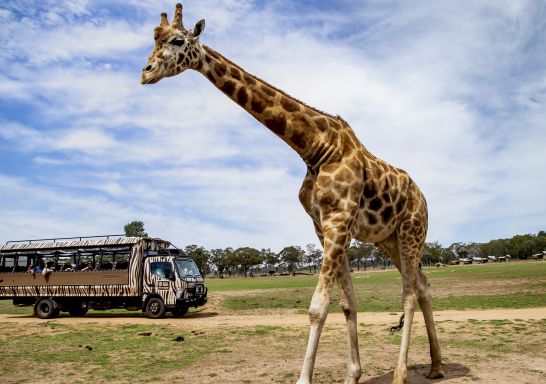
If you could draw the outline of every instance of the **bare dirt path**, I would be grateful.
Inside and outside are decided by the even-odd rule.
[[[192,313],[182,318],[175,318],[169,317],[158,320],[154,320],[134,314],[129,313],[122,315],[107,315],[92,311],[83,317],[72,317],[65,315],[49,321],[53,321],[63,324],[94,323],[125,324],[148,324],[159,323],[163,325],[176,325],[194,328],[238,327],[253,326],[305,326],[309,324],[308,315],[285,312],[262,314],[258,313],[239,315],[224,315],[218,312],[205,309],[201,311]],[[451,310],[445,311],[436,311],[434,314],[436,321],[499,320],[535,320],[546,319],[546,307],[541,308],[511,309],[470,310],[460,311]],[[358,313],[358,320],[360,324],[387,324],[397,322],[401,313],[377,312]],[[0,314],[0,322],[29,323],[43,322],[44,320],[27,315]],[[346,322],[342,313],[332,313],[328,315],[327,324],[336,325],[341,325]],[[423,323],[422,313],[416,312],[415,322]]]

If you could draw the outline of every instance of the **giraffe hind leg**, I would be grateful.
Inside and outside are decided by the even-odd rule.
[[[395,369],[392,384],[400,384],[404,383],[407,375],[407,359],[410,335],[418,295],[414,280],[410,277],[415,275],[410,271],[413,269],[411,265],[412,256],[400,251],[406,249],[403,243],[398,240],[398,236],[396,233],[376,245],[393,261],[393,262],[402,275],[403,287],[403,296],[404,312],[400,320],[399,325],[394,327],[402,329],[402,338],[399,356],[397,365]]]
[[[410,338],[412,325],[417,302],[418,295],[414,280],[407,272],[410,266],[409,265],[405,266],[406,262],[402,261],[403,296],[404,314],[404,320],[402,328],[402,337],[397,365],[395,369],[392,384],[404,384],[407,374],[407,362]]]
[[[361,369],[359,353],[357,322],[357,306],[356,299],[352,282],[348,257],[347,256],[337,272],[336,280],[341,298],[340,303],[346,319],[348,344],[349,350],[349,359],[347,367],[347,377],[344,384],[357,384],[361,375]]]
[[[396,235],[395,233],[385,240],[381,242],[376,244],[385,255],[389,257],[399,271],[401,271],[400,260]],[[392,334],[399,331],[403,328],[404,322],[404,313],[401,314],[398,324],[389,327],[389,332]]]
[[[399,324],[390,328],[391,332],[402,329],[403,331],[399,360],[394,375],[393,383],[403,383],[407,374],[407,359],[410,335],[416,303],[418,301],[423,311],[430,345],[431,357],[432,361],[431,370],[427,377],[431,379],[445,377],[441,367],[441,356],[432,316],[432,310],[429,290],[426,277],[419,267],[420,251],[423,247],[409,247],[406,242],[399,242],[395,234],[377,245],[393,262],[402,275],[404,287],[403,299],[404,307],[404,312],[400,319]],[[400,249],[405,250],[400,254]]]

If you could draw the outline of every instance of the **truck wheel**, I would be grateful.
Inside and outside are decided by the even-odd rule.
[[[153,297],[148,300],[148,301],[146,305],[146,313],[149,318],[158,319],[156,318],[161,318],[165,316],[166,308],[164,303],[162,299],[158,297]]]
[[[173,317],[181,317],[185,315],[188,311],[189,308],[187,307],[177,307],[172,310]]]
[[[83,302],[79,302],[74,305],[69,307],[68,311],[71,316],[78,317],[84,316],[88,311],[87,305]]]
[[[43,298],[38,301],[35,305],[36,314],[43,319],[50,319],[58,316],[60,311],[58,307],[55,302],[51,299],[47,298]]]

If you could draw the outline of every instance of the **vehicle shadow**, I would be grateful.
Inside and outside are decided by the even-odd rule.
[[[122,319],[141,318],[145,319],[149,317],[145,313],[138,311],[135,312],[131,311],[120,312],[98,311],[91,311],[83,316],[75,317],[63,312],[58,316],[51,319],[52,320],[56,319],[75,318],[86,319],[84,318],[97,319]],[[185,319],[200,319],[217,317],[221,314],[217,312],[211,312],[205,311],[201,312],[197,311],[198,312],[192,312],[180,317],[176,317],[167,312],[164,318],[167,319],[178,319],[182,321]],[[34,318],[39,319],[39,317],[30,313],[28,314],[12,314],[5,316],[6,318],[21,319],[21,318],[26,319]]]
[[[408,367],[408,373],[406,381],[407,384],[418,384],[439,383],[443,381],[461,377],[468,377],[471,369],[462,364],[456,363],[450,363],[448,364],[443,364],[443,368],[446,375],[444,378],[431,380],[426,378],[430,368],[430,364],[415,364]],[[393,370],[384,375],[366,379],[359,381],[359,384],[391,384],[393,377]]]

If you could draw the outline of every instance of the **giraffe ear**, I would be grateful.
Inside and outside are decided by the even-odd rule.
[[[205,28],[205,21],[206,20],[202,19],[201,20],[197,22],[193,30],[193,41],[198,40],[203,33]]]

